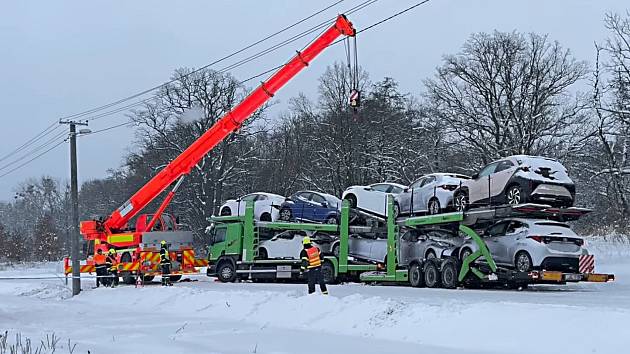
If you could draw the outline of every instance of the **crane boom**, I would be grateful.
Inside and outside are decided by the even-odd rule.
[[[354,36],[356,32],[351,23],[344,15],[339,15],[334,24],[302,51],[297,53],[290,61],[248,95],[243,101],[217,121],[214,125],[140,189],[126,202],[111,214],[109,218],[104,221],[102,229],[97,232],[103,235],[119,232],[126,224],[170,185],[184,175],[188,174],[191,170],[205,155],[230,134],[237,130],[242,124],[249,117],[267,101],[282,87],[296,75],[327,47],[341,35]]]

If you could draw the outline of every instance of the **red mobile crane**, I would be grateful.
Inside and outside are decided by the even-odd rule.
[[[115,249],[120,256],[123,279],[128,283],[135,281],[130,272],[142,273],[146,279],[157,273],[159,259],[158,246],[162,239],[170,243],[171,259],[175,260],[172,273],[181,274],[194,272],[196,264],[192,247],[192,233],[178,230],[175,218],[170,215],[162,215],[184,178],[203,157],[219,143],[241,126],[245,120],[271,98],[275,93],[304,68],[318,55],[341,35],[354,36],[356,32],[351,23],[344,15],[339,15],[334,24],[302,51],[297,53],[292,59],[251,93],[231,111],[226,114],[213,126],[163,169],[104,221],[92,220],[81,222],[81,233],[87,241],[94,241],[94,250],[101,249],[106,251],[111,248]],[[155,213],[138,215],[143,209],[173,183],[176,183]],[[130,229],[127,224],[134,216],[138,216],[135,229]],[[90,271],[89,264],[83,271]],[[66,266],[67,273],[71,270]]]

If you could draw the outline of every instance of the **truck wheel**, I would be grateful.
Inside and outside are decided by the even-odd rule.
[[[147,275],[143,276],[143,281],[146,282],[151,282],[154,278],[154,276],[150,276]]]
[[[130,272],[123,272],[121,273],[122,279],[124,284],[132,285],[135,284],[136,280],[135,276]],[[121,263],[127,263],[132,262],[132,258],[130,253],[127,252],[122,254],[121,259],[120,258]]]
[[[411,286],[414,287],[423,287],[425,286],[424,279],[424,274],[419,264],[418,263],[414,263],[409,270],[408,278]]]
[[[441,273],[441,278],[443,287],[448,289],[452,289],[457,287],[458,281],[458,262],[453,258],[449,258],[442,264]]]
[[[424,281],[426,286],[430,288],[435,288],[440,286],[441,278],[439,269],[436,263],[432,260],[428,260],[425,264],[424,269]]]
[[[178,282],[180,279],[181,281],[182,275],[171,275],[170,278],[171,282]]]
[[[336,280],[334,272],[334,268],[332,264],[330,262],[326,261],[322,263],[322,268],[321,270],[323,279],[326,284],[331,284],[335,283]]]
[[[236,278],[236,270],[232,262],[228,261],[222,261],[217,267],[217,276],[220,281],[225,283],[230,282],[234,282]]]

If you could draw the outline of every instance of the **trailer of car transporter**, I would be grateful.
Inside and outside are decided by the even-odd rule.
[[[350,225],[352,212],[347,201],[342,205],[339,225],[295,222],[261,222],[255,220],[253,203],[248,203],[243,216],[210,217],[211,242],[209,246],[207,276],[217,276],[220,281],[229,282],[240,280],[300,280],[300,260],[293,258],[260,259],[258,251],[261,233],[272,231],[319,231],[336,235],[339,240],[339,255],[325,255],[323,263],[323,272],[326,282],[358,281],[372,283],[393,283],[408,284],[414,287],[504,287],[523,288],[531,284],[560,284],[583,281],[596,282],[606,282],[614,280],[614,275],[593,273],[592,269],[585,273],[552,271],[543,269],[521,272],[497,265],[485,242],[476,231],[492,222],[511,217],[525,217],[565,221],[574,220],[585,214],[589,210],[577,208],[553,208],[543,205],[531,204],[484,208],[468,211],[394,219],[393,207],[394,201],[390,195],[387,202],[388,216],[384,221],[374,222],[369,226]],[[465,234],[477,245],[476,250],[460,260],[458,248],[447,250],[436,258],[416,260],[403,266],[399,264],[399,240],[404,231],[411,229],[429,229],[444,228]],[[379,233],[387,238],[387,256],[384,263],[366,263],[349,256],[349,236],[357,233]]]

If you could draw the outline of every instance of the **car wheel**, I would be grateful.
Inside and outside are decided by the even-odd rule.
[[[292,217],[292,212],[290,208],[285,208],[282,208],[279,213],[279,219],[283,221],[290,221]]]
[[[336,256],[334,257],[339,258],[340,249],[340,245],[338,244],[337,244],[333,246],[332,252],[333,256]]]
[[[460,254],[460,259],[462,262],[473,253],[471,249],[467,248],[464,248]]]
[[[507,204],[514,205],[520,204],[524,202],[524,197],[523,192],[519,185],[512,185],[507,189],[506,194],[506,200]]]
[[[441,279],[439,269],[435,261],[430,260],[425,262],[424,271],[424,281],[426,286],[430,288],[435,288],[440,286]]]
[[[431,215],[435,215],[440,213],[441,209],[440,204],[438,199],[434,198],[430,200],[428,204],[428,213]]]
[[[395,201],[393,208],[393,213],[394,219],[398,218],[398,217],[400,214],[400,207],[398,203],[396,202]]]
[[[457,260],[453,258],[449,258],[442,264],[441,275],[441,279],[443,287],[448,289],[452,289],[457,287],[458,281],[458,264]]]
[[[265,212],[260,215],[260,221],[269,222],[273,221],[272,220],[271,214]]]
[[[424,275],[421,268],[419,264],[415,263],[414,263],[409,270],[408,277],[411,286],[414,287],[422,287],[425,285],[424,282]]]
[[[155,276],[151,276],[145,275],[143,277],[143,282],[149,282],[153,281],[154,277]]]
[[[338,224],[338,221],[336,216],[330,216],[326,219],[326,223],[329,224]]]
[[[322,268],[321,270],[323,279],[326,284],[331,284],[335,283],[336,278],[335,280],[334,268],[333,266],[330,262],[326,261],[322,263]]]
[[[350,208],[356,208],[357,206],[357,198],[353,194],[349,194],[343,199],[348,200]]]
[[[265,260],[263,259],[268,259],[268,253],[266,249],[264,248],[260,248],[258,251],[258,257],[256,258],[260,259]]]
[[[516,254],[514,263],[515,267],[518,272],[529,272],[532,268],[532,261],[530,255],[525,251],[521,251]]]
[[[234,265],[229,261],[223,261],[218,265],[217,270],[217,276],[220,281],[225,283],[230,282],[234,282],[236,278],[236,271]]]
[[[454,201],[455,210],[458,211],[465,211],[468,207],[468,198],[465,192],[460,192],[455,196]]]
[[[231,209],[229,207],[225,207],[220,210],[220,216],[230,216],[231,214]]]

